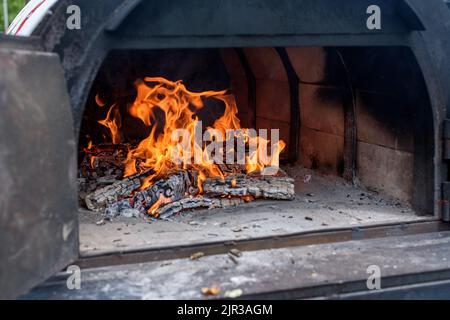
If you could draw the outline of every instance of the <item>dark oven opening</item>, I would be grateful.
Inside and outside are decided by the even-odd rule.
[[[83,253],[138,249],[221,241],[230,241],[311,231],[423,220],[434,217],[433,126],[431,107],[422,75],[411,50],[403,47],[297,47],[281,48],[170,49],[162,50],[112,50],[102,63],[88,97],[79,134],[78,180],[80,207],[80,246]],[[268,129],[268,158],[275,159],[278,149],[280,170],[268,176],[260,173],[277,165],[278,161],[226,164],[214,167],[204,163],[200,165],[169,164],[165,153],[173,151],[168,137],[175,129],[182,128],[193,134],[195,121],[202,121],[203,129],[213,127],[219,131],[227,129]],[[245,160],[251,158],[248,133],[244,130]],[[233,142],[231,152],[237,152],[239,142]],[[200,147],[203,152],[208,144],[203,141]],[[275,144],[277,133],[281,142]]]

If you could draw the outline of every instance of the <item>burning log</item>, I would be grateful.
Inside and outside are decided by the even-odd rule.
[[[100,211],[105,209],[108,205],[116,202],[123,198],[131,196],[132,192],[137,189],[141,186],[141,178],[145,177],[151,173],[151,171],[146,171],[146,172],[128,177],[124,179],[96,190],[85,197],[85,202],[88,209],[95,211]]]
[[[185,210],[197,208],[206,208],[210,209],[219,208],[223,208],[240,205],[249,199],[258,198],[288,200],[292,200],[295,194],[294,187],[294,179],[288,177],[272,176],[258,176],[253,177],[242,174],[226,176],[224,180],[220,178],[207,178],[203,185],[203,189],[207,197],[198,197],[186,198],[160,206],[154,213],[162,219],[166,219],[175,214]]]
[[[86,204],[89,209],[96,211],[105,210],[106,216],[111,218],[120,215],[128,217],[137,216],[148,214],[165,219],[183,210],[198,208],[224,208],[241,204],[249,199],[257,198],[291,200],[294,196],[294,180],[284,176],[251,176],[240,174],[226,176],[224,180],[217,178],[209,178],[203,183],[204,197],[192,197],[199,193],[197,186],[197,173],[192,171],[181,170],[170,175],[166,178],[155,182],[151,187],[135,192],[132,196],[133,192],[141,187],[141,179],[150,172],[129,177],[105,187],[98,189],[86,197]]]
[[[291,200],[295,197],[294,184],[294,179],[288,177],[272,176],[262,176],[254,177],[241,174],[242,175],[236,175],[226,176],[224,180],[217,178],[209,178],[204,182],[203,187],[205,195],[210,198],[219,197],[242,197],[251,196],[257,198],[287,200]]]
[[[80,164],[78,181],[79,197],[83,204],[85,201],[86,195],[90,194],[100,187],[111,184],[119,180],[123,177],[124,167],[123,163],[126,158],[127,152],[131,145],[123,144],[102,144],[94,146],[90,144],[88,147],[83,149],[84,157]]]
[[[191,198],[185,198],[178,201],[173,202],[160,207],[155,211],[155,214],[162,219],[166,219],[175,214],[185,210],[197,208],[206,208],[210,209],[219,208],[224,208],[232,206],[236,206],[244,203],[244,200],[240,198],[216,198],[216,199],[200,197],[195,197]]]
[[[126,158],[127,152],[132,146],[128,144],[100,144],[93,146],[91,145],[83,150],[85,154],[80,166],[81,175],[84,177],[90,177],[94,173],[94,178],[113,173],[119,176],[123,174],[124,166],[123,162]]]
[[[156,182],[150,187],[135,193],[133,197],[109,203],[105,212],[107,217],[114,217],[118,215],[124,215],[126,216],[144,214],[154,214],[160,205],[177,201],[186,197],[186,195],[199,193],[196,187],[196,175],[190,172],[182,170]],[[154,207],[155,212],[150,211]]]
[[[245,172],[245,165],[235,164],[220,164],[219,167],[222,172],[227,175],[238,174]]]
[[[292,199],[294,195],[294,181],[286,177],[264,176],[278,166],[278,157],[286,145],[283,141],[278,141],[278,134],[271,131],[271,139],[267,141],[267,134],[258,136],[255,130],[241,128],[237,115],[238,109],[234,97],[223,91],[208,91],[196,93],[189,91],[181,81],[172,81],[159,77],[147,78],[135,82],[137,93],[136,99],[127,109],[129,114],[143,123],[149,130],[148,136],[135,145],[121,143],[123,139],[121,114],[117,102],[110,107],[106,118],[97,122],[109,129],[113,144],[94,146],[90,143],[84,151],[85,156],[80,169],[80,189],[88,208],[95,211],[105,210],[106,217],[114,217],[118,215],[131,216],[149,215],[167,217],[182,210],[202,207],[221,208],[258,198],[275,199]],[[224,105],[224,113],[204,132],[209,138],[203,140],[202,122],[195,113],[204,106],[203,99],[215,99]],[[144,183],[142,174],[113,182],[122,177],[124,173],[139,172],[150,167],[160,180],[155,181],[155,177],[151,175],[151,184]],[[215,158],[222,156],[219,151],[226,137],[226,160],[233,160],[234,164],[223,164]],[[154,121],[150,121],[156,110],[164,112],[165,120],[156,127]],[[267,155],[269,141],[271,145],[271,156]],[[217,177],[227,176],[224,181]],[[260,176],[255,176],[254,172],[260,172]],[[174,139],[174,133],[181,135]]]

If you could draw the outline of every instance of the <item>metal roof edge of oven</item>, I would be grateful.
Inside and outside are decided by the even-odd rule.
[[[196,0],[188,4],[180,0],[166,2],[134,0],[122,1],[93,2],[88,0],[60,0],[32,35],[41,37],[44,50],[57,52],[60,56],[65,73],[71,101],[76,134],[79,130],[86,100],[98,70],[107,53],[114,49],[202,48],[213,47],[244,47],[267,46],[274,47],[297,46],[402,46],[409,47],[416,58],[424,78],[432,107],[435,142],[442,138],[442,124],[446,118],[450,118],[450,82],[447,77],[450,72],[450,43],[447,39],[450,32],[450,11],[443,0],[424,1],[420,0],[351,0],[344,3],[331,0],[286,0],[210,1]],[[447,166],[442,161],[443,150],[440,143],[435,143],[434,172],[435,215],[440,215],[441,183],[446,182]],[[382,11],[382,30],[370,30],[366,29],[367,5],[379,5]],[[66,26],[68,4],[76,4],[82,9],[81,30],[69,30]]]
[[[61,273],[21,298],[23,299],[202,299],[201,288],[215,284],[220,285],[221,291],[217,298],[223,298],[226,291],[238,288],[244,293],[239,299],[293,299],[316,298],[389,298],[393,299],[450,298],[450,253],[447,249],[450,244],[450,231],[427,234],[399,236],[395,237],[334,243],[246,252],[235,262],[231,261],[226,253],[203,257],[197,260],[181,259],[87,269],[81,271],[82,286],[80,290],[66,290],[67,274]],[[381,290],[367,290],[368,266],[379,266],[381,281]],[[330,263],[337,267],[330,269]]]

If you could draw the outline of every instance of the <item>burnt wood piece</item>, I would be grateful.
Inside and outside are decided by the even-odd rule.
[[[163,198],[164,201],[171,202],[177,201],[185,197],[190,193],[194,194],[199,191],[196,188],[196,175],[185,170],[181,170],[167,177],[156,182],[150,187],[137,192],[130,198],[110,202],[107,207],[105,213],[106,216],[111,218],[120,215],[130,216],[134,215],[146,214],[151,207],[159,200]]]
[[[227,175],[232,174],[241,174],[245,172],[245,165],[237,164],[227,164],[223,163],[225,164],[219,164],[218,166],[223,173]]]
[[[84,149],[84,156],[80,166],[82,175],[86,177],[94,170],[98,175],[98,169],[105,167],[114,167],[123,170],[124,166],[124,161],[126,157],[129,150],[132,146],[128,144],[101,144],[93,147],[89,149]]]
[[[88,209],[95,211],[99,211],[104,209],[108,204],[116,202],[121,198],[126,197],[131,195],[132,191],[138,189],[141,185],[141,181],[139,177],[133,176],[116,182],[110,185],[100,188],[89,194],[85,198],[85,202]]]
[[[100,211],[105,209],[109,204],[114,203],[118,201],[123,198],[131,196],[132,192],[137,189],[141,186],[141,179],[146,176],[147,176],[153,172],[150,170],[142,173],[125,178],[112,184],[98,189],[93,192],[88,194],[85,198],[85,202],[88,209],[95,211]]]
[[[162,219],[166,219],[179,212],[186,210],[198,208],[206,208],[210,209],[219,208],[223,208],[240,205],[240,204],[244,203],[244,200],[240,198],[217,198],[195,197],[191,198],[189,197],[170,203],[158,208],[155,213]]]
[[[295,197],[294,184],[294,179],[288,177],[272,176],[255,176],[255,177],[243,175],[233,175],[229,176],[226,176],[224,180],[217,178],[208,178],[203,185],[204,192],[207,197],[224,197],[228,196],[235,197],[244,197],[249,196],[257,198],[287,200],[291,200]]]
[[[122,179],[124,170],[124,163],[130,145],[122,144],[101,144],[84,150],[83,160],[81,161],[79,169],[78,190],[79,199],[83,205],[84,204],[86,195],[94,192],[97,188],[112,184]]]

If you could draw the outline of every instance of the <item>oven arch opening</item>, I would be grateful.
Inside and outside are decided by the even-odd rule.
[[[114,50],[109,53],[100,68],[89,94],[80,131],[79,144],[79,162],[83,157],[83,150],[90,141],[94,143],[110,142],[107,129],[97,122],[105,117],[107,109],[99,107],[97,97],[109,104],[118,99],[134,99],[136,93],[133,84],[135,80],[147,76],[160,76],[173,81],[182,79],[190,91],[196,91],[228,89],[235,97],[239,111],[238,116],[244,128],[280,129],[280,136],[287,144],[286,152],[280,156],[288,174],[296,175],[297,200],[315,203],[314,197],[318,194],[321,208],[327,210],[327,218],[319,225],[305,226],[302,220],[297,229],[286,228],[283,232],[314,230],[330,227],[345,227],[390,221],[433,219],[434,175],[433,116],[426,86],[420,69],[411,51],[404,47],[292,47],[284,48],[252,48],[130,50]],[[132,121],[127,136],[134,136],[146,129]],[[96,246],[88,227],[84,234],[88,251]],[[321,185],[312,192],[303,179],[310,176]],[[293,103],[298,109],[299,117],[297,124],[291,116]],[[222,106],[215,105],[208,111],[218,116],[223,110]],[[297,145],[292,145],[292,129],[297,126]],[[345,175],[345,170],[355,170],[351,182]],[[334,210],[338,224],[327,220]],[[326,198],[327,192],[336,196],[328,204]],[[360,210],[344,210],[354,205],[361,206]],[[349,140],[348,132],[355,131],[354,141]],[[345,156],[353,158],[354,167],[347,167],[353,163],[345,160]],[[111,251],[115,244],[109,243],[103,248]],[[307,220],[309,207],[301,209]],[[293,208],[287,208],[287,216],[292,217]],[[292,71],[297,82],[294,91]],[[225,220],[226,210],[218,215]],[[83,244],[83,221],[80,226]],[[289,157],[295,149],[295,159]],[[254,237],[256,233],[248,233],[247,237]],[[353,149],[348,150],[349,143],[353,143]],[[374,206],[378,200],[383,206]],[[126,248],[135,248],[129,242]],[[265,208],[278,206],[271,203]],[[348,220],[338,217],[347,215]],[[384,216],[387,207],[389,214]]]

